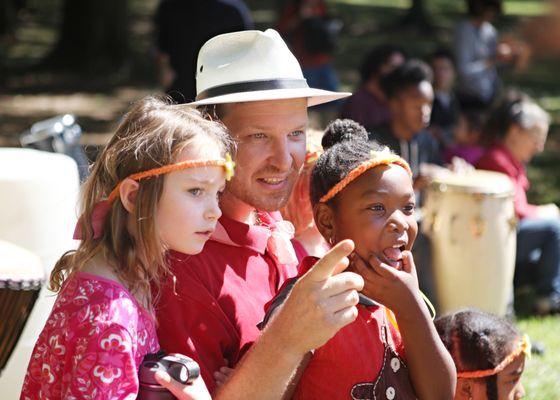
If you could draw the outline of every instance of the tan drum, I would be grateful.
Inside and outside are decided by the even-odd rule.
[[[424,232],[432,239],[433,269],[436,290],[440,308],[439,312],[448,312],[465,307],[474,307],[499,315],[504,315],[512,293],[516,243],[516,221],[513,203],[513,186],[507,175],[486,171],[474,171],[464,174],[452,174],[441,176],[432,182],[427,189],[422,214],[424,220],[422,226]]]

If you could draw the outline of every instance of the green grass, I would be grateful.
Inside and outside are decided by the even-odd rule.
[[[519,319],[518,326],[521,331],[528,334],[532,340],[541,342],[547,347],[544,356],[537,356],[533,355],[526,363],[525,370],[522,380],[527,394],[526,398],[533,400],[560,400],[560,317],[556,317]]]

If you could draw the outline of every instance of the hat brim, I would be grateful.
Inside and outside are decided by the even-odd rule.
[[[279,89],[255,91],[243,92],[227,94],[208,98],[188,103],[189,106],[197,106],[217,104],[258,101],[275,100],[298,98],[307,98],[308,102],[308,107],[326,103],[351,96],[350,92],[335,92],[311,88],[301,88],[299,89]]]

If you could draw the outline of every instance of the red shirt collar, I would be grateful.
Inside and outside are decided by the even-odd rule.
[[[261,254],[265,254],[268,240],[271,234],[270,229],[264,226],[260,226],[250,225],[230,218],[224,215],[222,215],[218,222],[225,230],[231,242],[230,244],[251,249]],[[213,236],[210,240],[211,240],[228,244],[227,240]]]

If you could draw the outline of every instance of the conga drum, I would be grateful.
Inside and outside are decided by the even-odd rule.
[[[79,177],[76,162],[69,156],[36,150],[16,148],[0,148],[0,239],[12,243],[37,255],[41,261],[44,277],[48,277],[57,259],[66,251],[76,247],[76,243],[72,238],[77,218],[77,205],[79,190]],[[26,323],[19,337],[13,339],[18,341],[0,375],[1,398],[12,399],[18,398],[33,347],[49,315],[56,296],[43,285]],[[0,325],[4,325],[6,320],[0,318]]]
[[[512,295],[516,247],[516,220],[513,203],[514,191],[512,183],[506,175],[494,172],[477,170],[462,174],[451,174],[438,177],[428,187],[425,194],[425,201],[422,211],[423,218],[422,229],[431,239],[435,285],[441,312],[449,312],[465,307],[475,307],[485,311],[500,315],[504,315]]]
[[[0,241],[0,313],[2,320],[0,324],[0,375],[11,355],[25,326],[32,309],[37,299],[44,280],[44,272],[39,258],[32,253],[20,247],[5,241]]]

